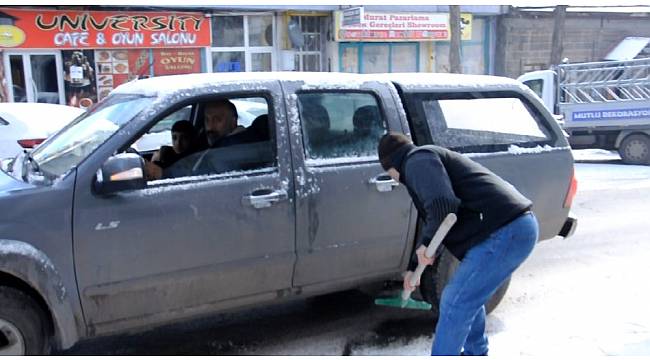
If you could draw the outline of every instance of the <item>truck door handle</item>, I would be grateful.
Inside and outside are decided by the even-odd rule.
[[[399,183],[391,178],[389,175],[381,174],[369,180],[369,184],[374,184],[379,192],[387,192],[392,191],[394,187],[398,187]]]
[[[242,204],[247,206],[251,206],[257,209],[267,208],[273,205],[274,203],[288,199],[288,193],[284,190],[261,189],[253,191],[250,195],[243,196],[242,200]]]

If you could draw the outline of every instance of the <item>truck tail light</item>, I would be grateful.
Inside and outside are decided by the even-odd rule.
[[[42,138],[39,138],[41,139],[22,139],[17,141],[20,146],[26,149],[30,149],[41,143],[46,139]]]
[[[572,205],[573,200],[576,194],[578,185],[577,180],[575,176],[575,169],[573,169],[572,174],[570,185],[564,202],[564,208],[570,208]]]

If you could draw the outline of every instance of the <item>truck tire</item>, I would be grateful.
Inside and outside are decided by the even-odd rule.
[[[643,134],[633,134],[625,137],[621,143],[618,150],[623,162],[627,164],[646,165],[650,165],[650,137]]]
[[[423,273],[420,284],[420,291],[423,299],[432,305],[431,311],[437,320],[439,312],[439,304],[442,294],[444,288],[456,270],[460,262],[445,248],[441,253],[432,266],[428,266]],[[487,314],[491,313],[498,305],[504,297],[510,284],[511,277],[508,277],[506,280],[488,301],[485,305]]]
[[[48,353],[50,349],[49,347],[47,327],[47,320],[43,311],[37,303],[30,297],[24,293],[14,288],[5,286],[0,286],[0,355],[43,355]]]

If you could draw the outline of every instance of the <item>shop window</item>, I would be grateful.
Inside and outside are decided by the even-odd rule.
[[[212,52],[212,56],[213,72],[238,72],[245,71],[246,67],[245,56],[245,51],[223,51],[221,52]]]
[[[475,18],[473,19],[471,40],[465,40],[461,41],[461,60],[462,72],[468,74],[488,74],[487,58],[485,53],[487,44],[486,36],[487,32],[486,30],[488,25],[485,19]],[[437,42],[435,48],[435,64],[436,72],[450,72],[449,51],[449,42],[446,41],[442,42]]]
[[[9,55],[10,61],[12,84],[13,96],[14,102],[27,102],[27,99],[25,75],[23,60],[21,55]]]
[[[325,48],[323,43],[325,38],[324,31],[326,18],[321,16],[291,16],[289,21],[298,25],[303,37],[303,46],[299,47],[295,56],[295,66],[298,71],[323,71],[322,60],[322,50]]]
[[[269,14],[260,15],[244,15],[212,16],[212,22],[213,34],[211,56],[213,72],[274,71],[274,29],[275,23],[273,15]]]
[[[376,147],[386,128],[382,117],[377,99],[373,95],[366,93],[338,92],[336,93],[304,93],[298,94],[300,115],[302,122],[306,156],[309,162],[318,160],[355,157],[376,157]]]
[[[270,71],[272,67],[272,57],[270,53],[255,53],[251,55],[252,66],[251,71]]]
[[[406,43],[402,44],[388,43],[341,43],[341,55],[340,72],[363,73],[418,72],[419,67],[419,44],[415,43]]]
[[[355,46],[347,46],[342,48],[341,63],[341,72],[355,73],[359,73],[359,65],[360,67],[358,52],[359,54],[359,47]]]
[[[80,56],[87,59],[92,69],[88,74],[96,73],[96,86],[97,100],[102,100],[116,87],[131,80],[147,78],[154,76],[174,75],[178,74],[199,73],[202,68],[200,48],[179,48],[137,49],[112,49],[84,50]],[[69,68],[74,61],[74,54],[80,52],[73,52],[63,51],[67,82]],[[89,77],[93,82],[93,77]]]
[[[413,44],[392,44],[391,51],[391,72],[418,72],[417,62],[418,64],[418,54],[417,47]]]
[[[214,47],[230,47],[245,46],[244,35],[244,16],[219,16],[212,18],[212,41]]]
[[[273,46],[273,16],[248,16],[249,24],[249,38],[250,46]]]
[[[390,49],[389,45],[370,45],[368,44],[362,48],[363,60],[363,73],[383,73],[390,72],[389,68],[390,66],[390,61],[389,57]]]

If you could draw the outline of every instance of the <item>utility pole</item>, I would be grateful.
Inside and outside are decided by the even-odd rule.
[[[564,29],[566,13],[567,5],[556,5],[554,12],[554,24],[552,40],[552,45],[550,59],[550,65],[555,65],[560,64],[563,50],[563,45]]]
[[[449,18],[450,40],[450,51],[449,55],[450,67],[450,73],[462,73],[460,52],[461,48],[460,13],[460,5],[449,5]]]

